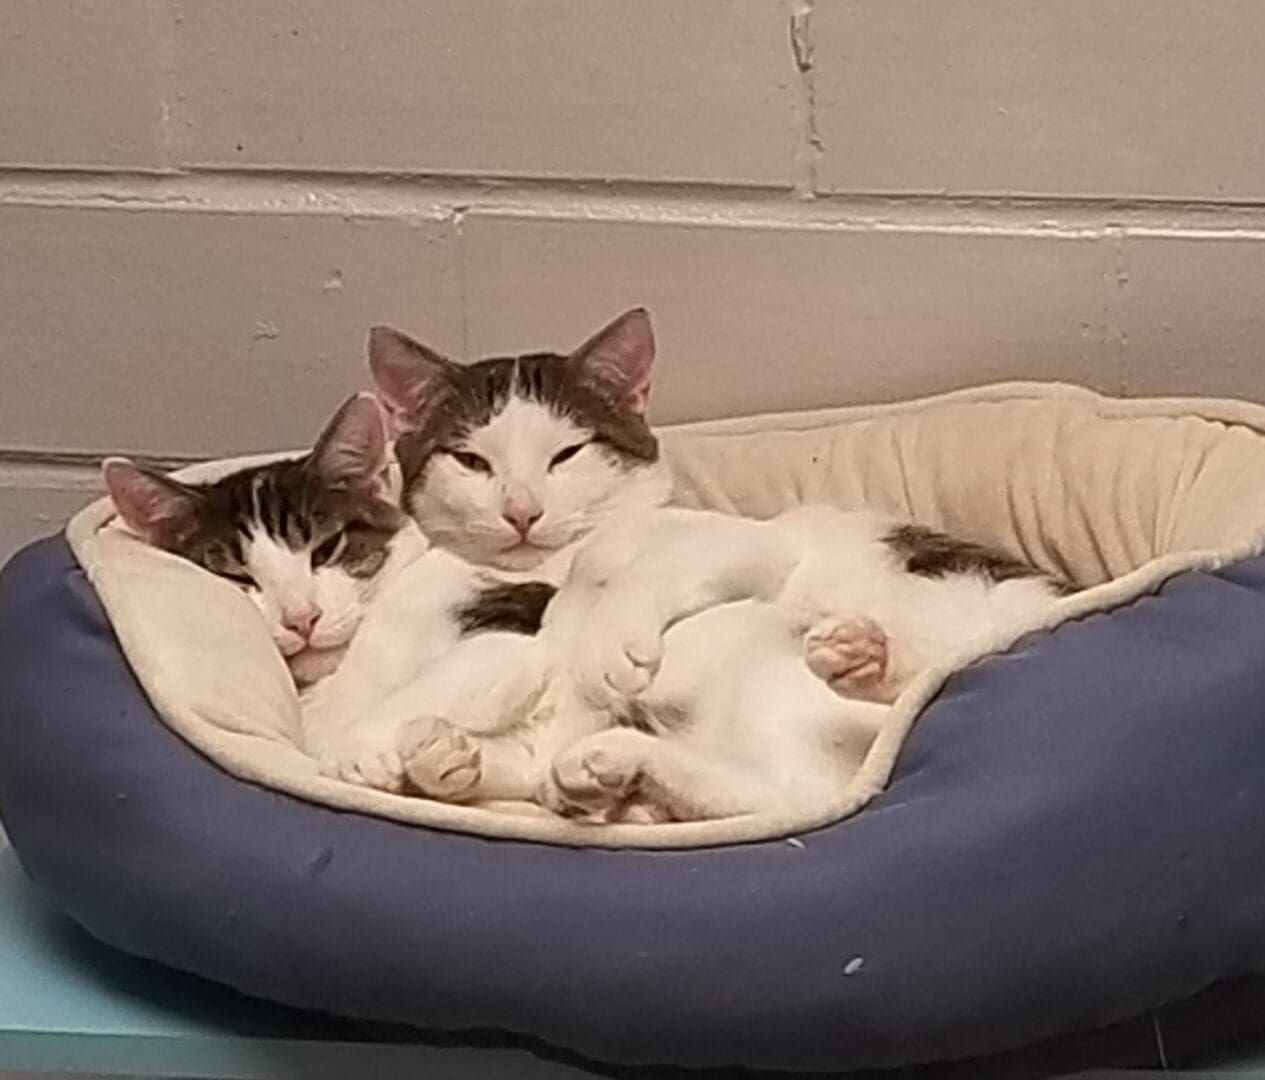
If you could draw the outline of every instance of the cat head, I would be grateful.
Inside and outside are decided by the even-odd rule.
[[[179,555],[243,588],[264,616],[274,641],[289,663],[298,683],[308,682],[328,671],[357,628],[397,533],[407,522],[407,516],[383,497],[383,477],[388,461],[385,421],[374,397],[362,393],[344,403],[307,456],[246,469],[209,483],[186,483],[118,457],[103,464],[104,482],[122,520],[133,533],[155,546]]]
[[[656,346],[648,313],[637,308],[619,317],[569,355],[539,352],[460,365],[389,327],[375,327],[369,337],[369,362],[374,381],[399,431],[396,448],[403,475],[404,505],[430,540],[473,562],[511,570],[528,570],[580,539],[611,515],[663,503],[670,493],[670,480],[645,417]]]

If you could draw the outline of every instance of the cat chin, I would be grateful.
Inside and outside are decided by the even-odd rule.
[[[477,538],[454,529],[445,528],[429,534],[429,542],[436,547],[441,548],[469,564],[509,572],[528,572],[535,569],[581,538],[583,534],[567,536],[561,543],[532,543],[512,545],[503,541],[495,544],[480,542]]]
[[[555,554],[559,548],[522,544],[507,549],[459,551],[455,552],[469,561],[506,571],[521,572],[534,570]]]
[[[344,644],[328,648],[320,648],[308,647],[285,659],[296,687],[304,688],[332,674],[338,666],[348,647]]]

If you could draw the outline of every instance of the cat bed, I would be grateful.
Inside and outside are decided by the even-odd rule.
[[[870,507],[1003,547],[1083,585],[1044,626],[1020,627],[919,678],[901,698],[862,767],[812,820],[749,819],[668,825],[594,827],[405,799],[325,780],[299,748],[297,703],[263,626],[234,588],[108,528],[109,503],[89,506],[60,537],[27,548],[0,577],[0,813],[27,871],[73,917],[106,942],[286,1003],[438,1030],[491,1029],[531,1036],[606,1062],[819,1070],[881,1068],[989,1053],[1130,1018],[1225,980],[1265,973],[1265,736],[1260,703],[1265,696],[1265,409],[1231,401],[1113,401],[1076,388],[1003,385],[904,404],[685,425],[664,435],[680,502],[759,516],[808,500]]]

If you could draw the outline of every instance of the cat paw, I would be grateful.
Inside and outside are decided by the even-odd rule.
[[[880,685],[887,674],[889,655],[887,634],[878,623],[866,616],[829,617],[815,624],[804,638],[805,660],[810,670],[839,694],[846,695],[872,691]]]
[[[650,800],[634,799],[623,806],[615,820],[623,824],[651,825],[667,823],[676,820],[667,809]]]
[[[426,718],[409,723],[402,731],[398,743],[403,772],[411,786],[424,796],[438,801],[459,802],[471,797],[482,776],[482,756],[477,742],[466,734],[442,720]]]
[[[593,633],[581,647],[577,670],[581,689],[592,704],[606,707],[641,696],[652,684],[661,664],[663,647],[662,629],[645,598],[611,598],[596,605],[592,619]]]
[[[604,823],[623,820],[625,810],[636,794],[643,770],[642,756],[622,740],[606,737],[627,734],[617,731],[584,740],[560,754],[553,762],[543,795],[545,805],[559,815],[591,823]]]
[[[379,739],[363,738],[349,740],[341,745],[330,748],[320,759],[319,765],[322,775],[349,783],[390,793],[399,793],[403,788],[404,772],[402,760],[394,745]]]

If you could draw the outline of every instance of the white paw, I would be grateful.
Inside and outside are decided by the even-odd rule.
[[[826,617],[809,630],[804,639],[805,659],[810,670],[839,694],[862,693],[879,687],[887,673],[889,656],[887,635],[879,624],[866,616]]]
[[[390,793],[397,793],[402,790],[404,773],[402,762],[394,744],[387,739],[362,735],[351,737],[332,747],[320,758],[320,770],[323,775],[350,783]]]
[[[549,808],[560,815],[594,823],[622,820],[624,809],[635,794],[643,769],[643,759],[634,742],[623,738],[628,732],[611,730],[581,741],[555,757],[542,799]]]
[[[590,702],[600,707],[608,707],[640,696],[649,688],[658,672],[662,660],[663,642],[662,630],[648,597],[636,598],[612,594],[597,604],[593,611],[591,636],[581,643],[577,671],[580,687]]]
[[[440,801],[457,802],[470,798],[482,777],[481,753],[477,741],[441,719],[423,718],[409,723],[402,731],[397,745],[404,772],[412,786],[424,796]]]
[[[667,809],[650,800],[635,800],[629,802],[619,811],[618,822],[628,824],[650,825],[670,822],[675,820]]]

